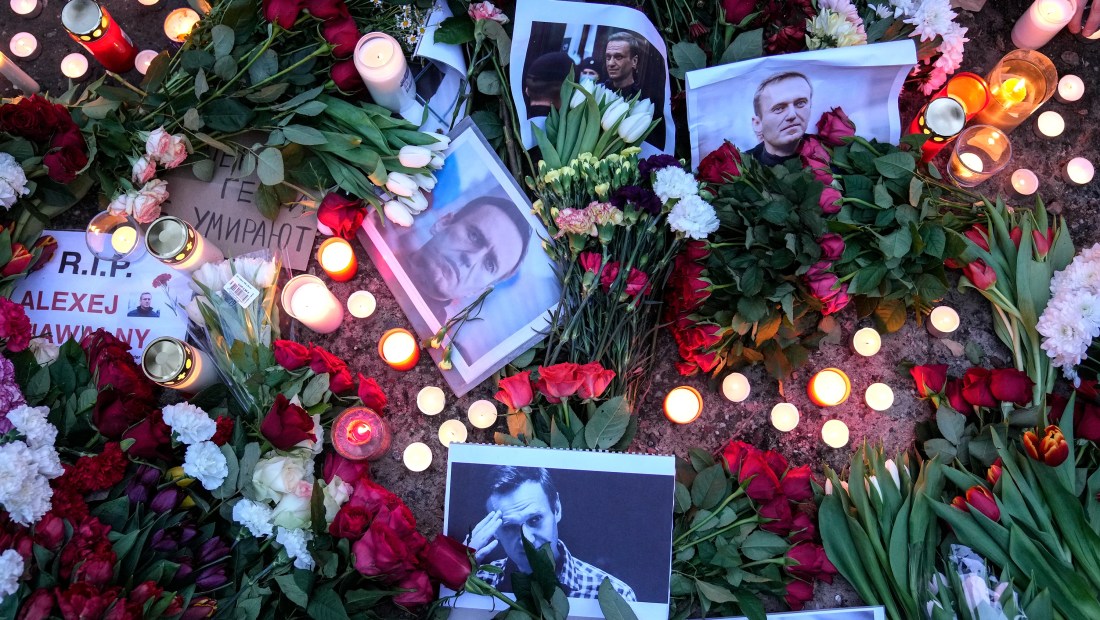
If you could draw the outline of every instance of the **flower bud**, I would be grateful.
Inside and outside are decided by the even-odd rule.
[[[628,113],[630,105],[621,99],[606,109],[601,121],[601,126],[605,131],[609,130],[613,126]]]
[[[625,143],[630,144],[637,142],[649,126],[651,121],[651,115],[647,114],[628,116],[619,126],[617,130],[618,135]]]
[[[406,145],[399,150],[399,160],[402,166],[410,168],[419,168],[427,166],[431,161],[433,156],[433,152],[425,147],[410,145]]]
[[[387,220],[397,225],[404,227],[408,227],[412,225],[413,221],[413,216],[408,209],[401,203],[395,200],[392,200],[385,203],[384,208],[384,213]]]
[[[427,208],[428,204],[427,199],[421,191],[415,191],[411,197],[398,197],[397,200],[408,209],[411,214],[419,214]]]
[[[437,141],[424,147],[432,151],[439,152],[446,150],[449,146],[450,142],[450,138],[444,135],[438,134],[434,134],[433,136]]]
[[[432,174],[418,174],[413,177],[416,181],[419,187],[425,191],[429,191],[433,190],[437,183],[436,177]]]
[[[414,179],[408,175],[398,172],[390,172],[386,184],[387,190],[393,194],[399,196],[409,197],[416,191],[418,187]]]

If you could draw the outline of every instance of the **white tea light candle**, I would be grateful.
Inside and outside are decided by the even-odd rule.
[[[468,410],[468,417],[471,423],[475,428],[484,429],[491,427],[496,421],[498,417],[497,408],[493,402],[488,400],[482,399],[471,404]]]
[[[694,421],[701,415],[703,404],[702,396],[695,388],[688,386],[681,386],[673,389],[666,396],[663,406],[666,417],[671,421],[678,424],[686,424]]]
[[[1066,178],[1073,183],[1080,185],[1088,183],[1093,179],[1095,170],[1093,164],[1088,160],[1082,157],[1077,157],[1070,160],[1066,165],[1064,171]]]
[[[283,308],[291,316],[313,331],[324,334],[331,333],[340,327],[344,313],[342,306],[320,278],[309,274],[301,274],[288,281],[284,287],[281,297]]]
[[[144,6],[154,6],[159,3],[159,0],[138,0],[139,4],[143,5]]]
[[[42,12],[42,3],[37,0],[10,0],[10,9],[16,14],[28,19],[36,17]]]
[[[1036,129],[1039,134],[1044,137],[1056,137],[1062,134],[1065,129],[1065,122],[1061,114],[1055,111],[1046,111],[1037,116]]]
[[[33,34],[26,32],[19,32],[13,36],[10,42],[9,47],[13,55],[24,60],[32,60],[38,56],[41,51],[37,39]]]
[[[826,421],[822,428],[822,440],[829,446],[833,448],[840,448],[846,445],[849,440],[849,430],[845,423],[840,420],[834,419]]]
[[[417,472],[421,472],[428,468],[432,461],[432,453],[429,447],[425,444],[421,442],[414,442],[406,447],[403,453],[403,460],[404,464],[410,471]]]
[[[722,390],[723,396],[732,402],[739,403],[747,399],[751,391],[751,387],[746,376],[740,373],[735,372],[728,375],[723,379]]]
[[[445,394],[441,388],[434,386],[428,386],[421,389],[417,396],[417,405],[419,410],[426,415],[437,415],[444,409],[446,401]]]
[[[930,314],[926,325],[928,330],[931,335],[937,338],[945,338],[957,330],[960,325],[960,318],[958,313],[953,308],[946,306],[938,306],[933,308]]]
[[[869,407],[876,411],[886,411],[893,405],[894,399],[894,395],[892,389],[887,385],[883,383],[873,383],[867,389],[865,393],[865,400]]]
[[[788,432],[794,429],[799,422],[800,415],[798,410],[792,403],[777,403],[772,409],[770,415],[770,419],[773,426],[778,430],[782,432]]]
[[[79,80],[85,77],[88,71],[89,63],[87,57],[82,54],[74,52],[67,55],[61,60],[61,72],[67,77],[74,80]]]
[[[1084,84],[1083,79],[1075,75],[1070,74],[1064,76],[1059,80],[1057,90],[1055,94],[1056,99],[1062,103],[1072,103],[1080,100],[1084,93]]]
[[[124,255],[133,250],[137,243],[137,232],[134,227],[125,225],[119,227],[112,232],[111,237],[111,245],[113,250],[120,254]]]
[[[1037,175],[1033,172],[1027,169],[1019,169],[1014,171],[1011,177],[1011,183],[1015,191],[1022,195],[1026,196],[1034,194],[1037,190],[1039,186],[1039,181]]]
[[[879,352],[881,348],[881,336],[873,327],[865,327],[854,333],[852,340],[852,349],[858,354],[865,357],[873,356]]]
[[[349,297],[347,304],[348,310],[353,317],[360,318],[366,318],[371,316],[376,310],[376,300],[371,292],[364,290],[353,292]]]
[[[468,436],[468,431],[464,424],[458,420],[447,420],[441,424],[438,434],[438,438],[444,446],[449,447],[451,443],[461,443],[465,442]]]
[[[143,75],[147,74],[148,69],[152,62],[157,57],[158,52],[151,50],[143,50],[136,55],[135,62],[135,67],[138,72]]]
[[[164,33],[170,40],[181,43],[187,39],[195,25],[200,21],[201,17],[196,11],[187,7],[182,7],[176,9],[169,13],[164,22]]]

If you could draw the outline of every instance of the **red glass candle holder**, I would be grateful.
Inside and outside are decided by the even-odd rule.
[[[922,148],[922,162],[926,163],[930,161],[961,132],[966,123],[972,119],[988,105],[991,97],[988,85],[982,77],[968,72],[962,72],[953,76],[941,90],[937,92],[921,110],[909,126],[908,134],[923,134],[929,136]]]
[[[354,461],[379,459],[390,449],[392,434],[387,422],[377,413],[368,407],[352,407],[339,414],[333,423],[331,435],[334,448],[341,456]]]
[[[137,51],[130,39],[106,9],[93,0],[71,0],[64,8],[61,16],[63,25],[72,38],[85,48],[90,54],[108,70],[117,73],[123,73],[133,69]]]

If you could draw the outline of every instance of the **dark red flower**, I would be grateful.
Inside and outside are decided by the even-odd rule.
[[[839,190],[831,186],[826,186],[822,191],[819,200],[819,205],[823,213],[827,215],[832,215],[837,213],[842,209],[841,201],[843,197]]]
[[[974,414],[974,409],[962,394],[963,384],[961,380],[955,379],[947,382],[944,390],[949,402],[950,406],[960,413],[968,414]]]
[[[326,483],[331,483],[334,477],[338,477],[344,482],[354,487],[362,480],[369,480],[370,475],[369,461],[353,461],[346,458],[333,451],[328,451],[326,455],[323,467],[323,478]]]
[[[296,370],[305,366],[310,362],[311,356],[309,347],[293,341],[287,340],[276,340],[273,345],[273,351],[276,362],[285,369],[290,370]]]
[[[349,13],[344,0],[305,0],[304,7],[313,16],[322,20],[327,20],[347,16]]]
[[[9,351],[16,352],[23,351],[28,347],[31,336],[31,325],[30,320],[22,306],[6,298],[0,296],[0,340],[4,340],[4,345]]]
[[[45,514],[41,520],[34,525],[34,542],[39,545],[51,551],[56,551],[61,545],[65,538],[65,525],[63,520],[52,511]]]
[[[56,252],[58,245],[56,238],[51,235],[43,235],[32,245],[32,250],[39,250],[38,258],[34,260],[30,268],[31,273],[40,269],[53,257]]]
[[[997,280],[997,275],[994,269],[987,264],[981,259],[977,259],[963,267],[963,273],[978,290],[987,290],[996,284]]]
[[[693,21],[688,27],[689,36],[694,39],[698,39],[708,33],[710,30],[707,26],[698,21]]]
[[[324,197],[317,213],[318,221],[331,229],[334,234],[349,240],[354,238],[366,215],[367,209],[363,201],[356,198],[347,197],[335,192],[330,192]]]
[[[973,367],[965,372],[962,378],[962,394],[964,399],[973,406],[982,407],[995,407],[999,402],[990,389],[991,379],[991,374],[989,370],[983,368]]]
[[[844,144],[844,138],[855,136],[855,125],[840,107],[834,107],[830,111],[823,113],[817,123],[817,134],[826,145],[835,147]]]
[[[796,564],[786,567],[787,571],[797,578],[809,581],[819,580],[831,583],[832,576],[836,574],[836,570],[827,557],[825,551],[821,546],[810,543],[802,543],[793,546],[786,554],[789,559],[794,560]]]
[[[813,479],[812,469],[807,465],[791,468],[783,477],[780,482],[781,489],[784,496],[791,501],[796,502],[807,501],[813,499],[813,492],[811,483]]]
[[[336,394],[342,395],[348,393],[356,386],[349,369],[345,368],[335,373],[330,375],[330,379],[329,390]]]
[[[1018,405],[1025,405],[1032,400],[1032,390],[1034,383],[1025,372],[1012,368],[1003,368],[990,370],[990,390],[992,394],[998,401],[1014,403]]]
[[[987,469],[986,479],[990,486],[995,486],[1002,474],[1003,464],[1001,457],[998,457],[996,461]]]
[[[1053,228],[1049,228],[1046,234],[1038,230],[1033,230],[1032,232],[1036,255],[1041,258],[1046,256],[1049,252],[1053,240],[1054,232],[1055,232]]]
[[[766,502],[772,499],[779,490],[779,481],[775,474],[768,465],[762,454],[758,453],[753,453],[745,456],[738,473],[738,481],[744,486],[747,481],[746,494],[753,500],[759,502]]]
[[[46,620],[54,609],[55,603],[53,594],[48,590],[43,588],[39,588],[32,593],[22,605],[16,620]]]
[[[85,582],[97,588],[102,588],[112,581],[114,572],[114,566],[117,556],[113,551],[101,551],[89,556],[85,557],[75,570],[72,578],[74,582]]]
[[[345,362],[323,348],[318,346],[312,346],[310,350],[310,368],[316,373],[336,374],[348,368]]]
[[[311,416],[299,406],[291,403],[283,394],[278,394],[272,406],[261,423],[260,430],[264,437],[280,450],[289,450],[302,441],[318,441],[314,431],[314,422]]]
[[[567,398],[577,392],[584,380],[579,372],[580,364],[566,362],[548,366],[542,366],[538,367],[539,377],[536,387],[551,403],[559,403],[561,398]]]
[[[128,449],[128,455],[147,460],[168,460],[171,456],[171,429],[164,422],[159,408],[136,425],[126,431],[123,435],[123,439],[134,439],[135,443]]]
[[[741,467],[746,456],[751,455],[759,454],[760,451],[752,445],[742,441],[730,440],[723,450],[722,455],[726,461],[731,474],[736,476]]]
[[[785,26],[768,38],[765,42],[765,49],[770,54],[780,54],[797,52],[805,49],[805,24],[799,25],[789,25]]]
[[[830,261],[837,261],[842,255],[845,248],[843,237],[835,233],[827,233],[821,237],[818,241],[821,251],[821,256],[823,260]]]
[[[383,411],[387,404],[387,398],[383,390],[374,378],[365,377],[361,374],[357,374],[358,388],[357,392],[358,396],[365,406],[379,413]]]
[[[96,587],[86,582],[76,582],[65,589],[55,588],[55,594],[62,617],[66,620],[72,620],[97,619],[102,617],[110,605],[114,603],[118,597],[119,587],[114,587],[105,589]]]
[[[299,15],[302,7],[302,0],[263,0],[263,7],[265,19],[269,22],[277,24],[284,29],[289,29],[293,26]]]
[[[992,521],[998,521],[1000,514],[1000,510],[991,492],[983,486],[976,485],[967,490],[965,495],[967,504],[971,507],[977,510]]]
[[[428,575],[439,581],[452,590],[460,590],[471,573],[470,549],[458,541],[441,533],[428,545],[424,552],[425,565]]]
[[[736,147],[729,141],[724,141],[721,146],[704,157],[700,163],[697,178],[708,183],[718,184],[727,182],[731,178],[740,176],[741,156]]]
[[[799,579],[793,579],[785,585],[786,592],[784,599],[790,609],[797,611],[802,609],[805,603],[813,599],[814,586],[810,583]]]
[[[1076,438],[1095,442],[1100,441],[1100,407],[1092,403],[1088,402],[1082,403],[1078,401],[1078,405],[1074,414],[1074,432]],[[1056,421],[1052,415],[1051,420]]]
[[[756,0],[722,0],[722,6],[725,12],[725,22],[735,25],[738,25],[749,15],[753,12],[756,7]]]
[[[67,131],[56,135],[51,144],[51,151],[44,156],[43,163],[46,167],[50,178],[56,182],[66,184],[71,182],[76,178],[76,174],[88,164],[86,148],[83,137],[79,130],[74,126]]]
[[[768,531],[781,536],[785,536],[789,534],[793,526],[791,506],[789,501],[781,495],[777,495],[761,506],[759,513],[760,517],[768,520],[760,525],[761,529]]]
[[[216,430],[211,440],[215,445],[221,446],[226,444],[232,437],[234,427],[234,423],[233,419],[225,416],[218,416],[215,421],[216,423]]]
[[[0,105],[0,130],[36,142],[45,142],[58,130],[75,126],[71,117],[63,106],[51,103],[45,98],[37,94],[19,99],[12,103]]]
[[[330,73],[332,79],[337,88],[344,93],[354,93],[363,89],[365,85],[352,59],[348,59],[338,61],[333,63]]]
[[[409,591],[394,596],[393,600],[396,604],[408,607],[413,607],[425,605],[435,599],[434,588],[427,573],[423,571],[415,571],[398,580],[394,587]]]
[[[99,455],[79,457],[73,466],[67,469],[65,476],[67,484],[83,493],[89,493],[107,490],[122,480],[128,461],[117,442],[107,442]]]
[[[145,402],[112,388],[106,388],[99,392],[92,410],[92,422],[102,435],[115,440],[120,439],[129,427],[146,416],[149,410],[149,405]]]
[[[417,565],[414,551],[409,548],[406,537],[384,524],[375,521],[352,547],[356,569],[365,576],[372,577],[384,576],[393,579],[406,575]]]
[[[355,21],[349,15],[332,19],[325,22],[322,28],[322,37],[333,46],[332,55],[338,59],[349,58],[353,53],[360,37],[360,33]]]
[[[923,397],[927,397],[942,392],[947,381],[947,364],[937,364],[935,365],[922,365],[912,367],[909,371],[915,382],[918,393]]]
[[[794,514],[791,526],[791,534],[789,537],[790,542],[794,543],[803,542],[812,542],[816,535],[816,527],[813,519],[805,512],[799,511]]]

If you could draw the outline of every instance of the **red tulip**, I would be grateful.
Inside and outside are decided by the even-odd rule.
[[[1041,438],[1034,432],[1029,430],[1023,434],[1022,441],[1025,451],[1033,459],[1051,466],[1055,467],[1061,464],[1067,459],[1069,452],[1069,447],[1059,427],[1054,425],[1050,425],[1045,428]]]
[[[964,236],[987,252],[991,250],[988,242],[989,234],[987,228],[983,225],[979,224],[975,224],[972,228],[965,232]]]
[[[974,286],[980,290],[987,290],[993,286],[997,281],[997,275],[993,268],[988,265],[982,259],[978,259],[966,265],[963,269],[964,275],[969,279]]]
[[[1000,510],[993,495],[988,489],[983,486],[973,486],[966,493],[966,502],[972,507],[988,518],[993,521],[997,521],[1000,516]]]
[[[999,456],[996,461],[987,469],[986,479],[990,486],[995,486],[1002,474],[1003,461]]]
[[[1039,230],[1032,231],[1034,245],[1037,256],[1041,258],[1046,256],[1048,254],[1053,241],[1054,232],[1054,228],[1049,228],[1045,235]]]
[[[918,393],[923,397],[928,397],[934,394],[942,392],[947,380],[947,364],[938,364],[936,365],[924,365],[912,367],[909,372],[914,379]]]

